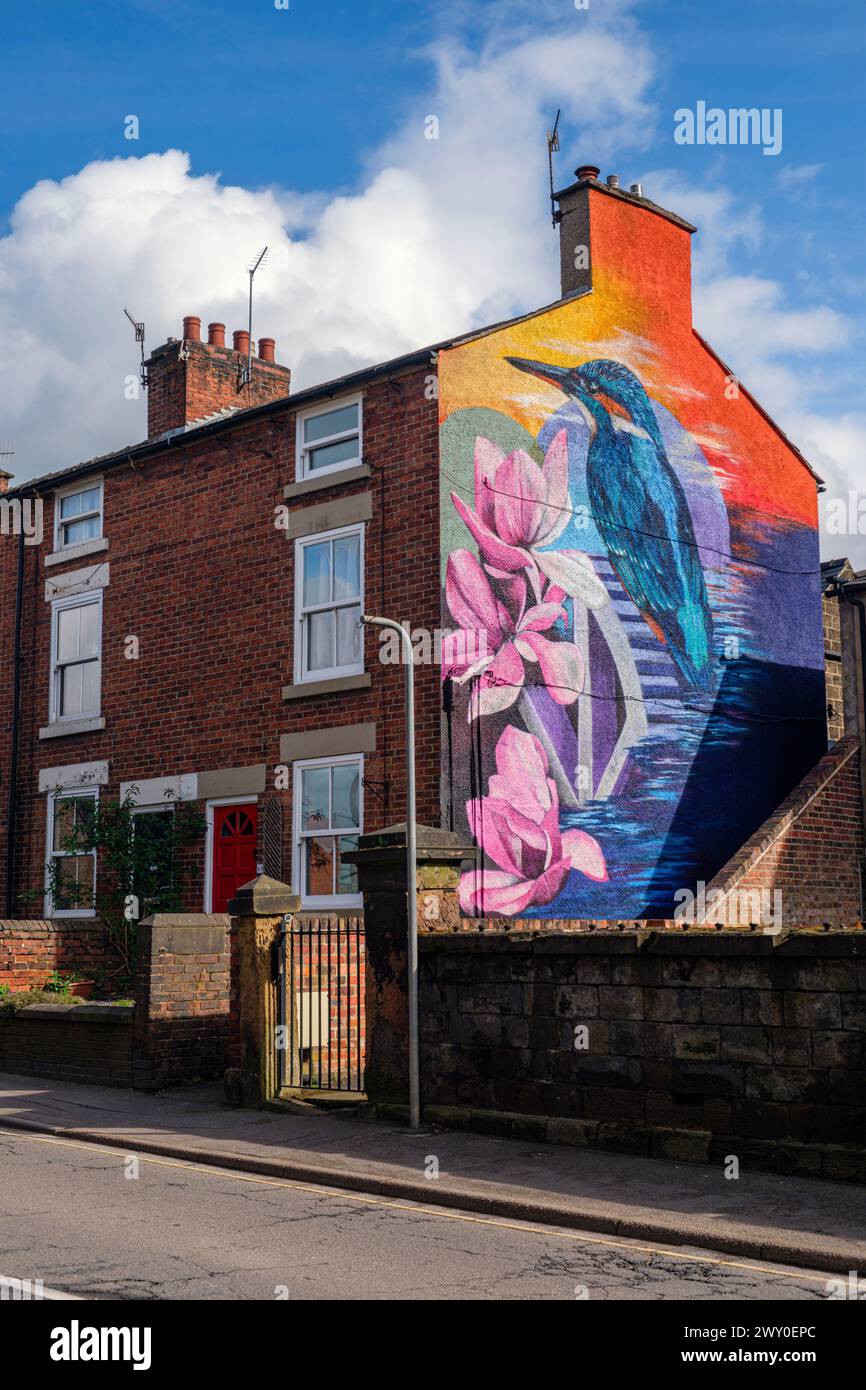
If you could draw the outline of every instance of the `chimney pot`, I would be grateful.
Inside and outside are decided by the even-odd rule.
[[[275,362],[275,341],[273,338],[265,337],[259,339],[259,350],[258,354],[260,359],[270,362]]]
[[[609,188],[618,189],[620,186],[620,177],[616,174],[610,174],[606,181]]]
[[[643,196],[641,184],[636,182],[630,185],[630,192],[634,195],[639,197]]]
[[[579,166],[575,172],[578,180],[590,179],[597,180],[601,172],[599,166],[589,165]]]
[[[216,347],[225,348],[225,324],[217,322],[213,322],[208,325],[208,344]]]
[[[186,316],[183,320],[183,338],[188,341],[201,342],[201,319],[197,316]]]
[[[250,344],[250,333],[246,330],[235,330],[233,333],[233,349],[245,357],[249,354]]]

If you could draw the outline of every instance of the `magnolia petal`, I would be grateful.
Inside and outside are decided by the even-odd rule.
[[[494,489],[497,470],[505,456],[492,441],[482,436],[477,436],[475,444],[474,458],[475,472],[475,504],[477,513],[482,524],[492,529],[494,525]]]
[[[497,648],[501,643],[503,634],[500,625],[496,602],[482,565],[471,551],[463,549],[453,552],[448,558],[445,584],[446,600],[450,613],[460,628],[470,631],[481,629],[487,633],[488,650]]]
[[[497,473],[494,500],[495,529],[505,542],[521,545],[531,545],[537,536],[544,513],[546,487],[543,473],[537,464],[522,450],[518,449],[508,456],[500,466]]]
[[[534,561],[526,550],[507,544],[476,515],[457,494],[452,493],[451,497],[455,508],[475,540],[484,560],[496,567],[510,572],[520,570],[533,565]]]
[[[500,867],[510,873],[525,877],[524,850],[528,849],[544,857],[545,866],[549,861],[549,840],[542,828],[506,802],[492,796],[467,801],[466,810],[471,833],[484,852]]]
[[[540,667],[543,680],[552,699],[563,705],[571,704],[577,699],[583,687],[583,665],[580,653],[575,645],[570,641],[552,642],[537,632],[527,631],[520,634],[514,644],[524,659],[537,661]]]
[[[564,620],[566,616],[564,609],[560,605],[550,602],[546,602],[529,608],[524,614],[520,622],[519,629],[520,633],[528,630],[547,631],[560,620]]]
[[[570,520],[570,502],[568,490],[568,447],[566,430],[559,430],[547,450],[542,468],[546,491],[546,503],[537,539],[539,544],[548,544],[558,536]]]
[[[539,739],[535,735],[509,724],[499,737],[495,752],[497,772],[510,789],[516,792],[523,787],[529,786],[534,790],[539,804],[549,805],[549,797],[545,794],[549,767],[546,753]]]
[[[597,841],[583,830],[572,829],[562,832],[562,851],[565,858],[570,861],[571,867],[596,881],[607,881],[609,876],[603,851]]]
[[[494,870],[471,871],[461,877],[458,891],[461,907],[466,913],[497,914],[509,916],[517,915],[531,904],[549,902],[559,891],[567,875],[568,869],[564,860],[536,880],[515,880],[513,876]]]
[[[582,551],[567,550],[535,551],[534,557],[540,569],[554,584],[592,609],[598,609],[608,602],[608,594],[602,582],[595,573],[590,560]]]

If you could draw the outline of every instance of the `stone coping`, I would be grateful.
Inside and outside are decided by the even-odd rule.
[[[676,932],[629,930],[530,932],[525,929],[517,931],[493,930],[419,933],[420,950],[429,953],[515,953],[585,955],[648,955],[717,957],[740,956],[765,959],[794,956],[827,957],[862,957],[866,963],[866,935],[860,930],[829,932],[818,929],[787,929],[778,934],[763,934],[740,931],[710,931],[703,929]]]
[[[13,1019],[19,1016],[33,1018],[93,1023],[94,1022],[112,1025],[131,1024],[133,1019],[134,1004],[125,1005],[94,1002],[86,1004],[78,1005],[39,1003],[26,1006],[20,1009],[7,1012],[0,1012],[0,1026],[4,1018]]]

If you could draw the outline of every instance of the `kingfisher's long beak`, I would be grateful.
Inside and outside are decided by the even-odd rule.
[[[537,361],[507,356],[504,360],[517,369],[540,378],[556,386],[567,394],[566,385],[570,375],[570,369]]]

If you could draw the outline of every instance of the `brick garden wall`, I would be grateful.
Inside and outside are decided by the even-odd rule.
[[[866,933],[795,932],[783,938],[740,932],[537,934],[475,931],[421,936],[422,1091],[425,1107],[447,1107],[451,1122],[484,1124],[491,1111],[537,1118],[513,1124],[517,1131],[568,1143],[698,1161],[717,1161],[734,1152],[749,1167],[866,1179],[866,1151],[839,1147],[866,1143]]]
[[[234,1064],[237,1027],[232,1018],[230,973],[229,918],[225,915],[159,914],[140,924],[136,985],[134,1085],[142,1089],[156,1089],[193,1080],[221,1077],[227,1066]]]
[[[133,1010],[132,1006],[39,1004],[11,1012],[0,1011],[0,1070],[82,1083],[126,1087],[132,1086],[133,1076]]]
[[[54,970],[74,973],[80,978],[92,978],[95,982],[93,997],[116,995],[125,984],[121,962],[109,945],[103,928],[98,923],[82,920],[51,921],[47,920],[0,920],[0,984],[9,985],[12,989],[41,988]]]

